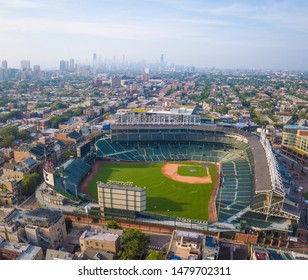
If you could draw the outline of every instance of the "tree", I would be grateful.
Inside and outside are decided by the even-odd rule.
[[[40,183],[41,179],[40,175],[37,173],[31,173],[33,174],[28,174],[24,175],[23,179],[22,180],[22,188],[23,194],[29,195],[33,194],[35,190],[39,183]]]
[[[4,122],[3,123],[10,119],[21,119],[22,115],[21,111],[19,110],[15,110],[17,111],[12,111],[8,113],[6,113],[0,114],[0,122]]]
[[[51,107],[52,110],[56,110],[63,109],[68,107],[67,105],[59,101],[56,101]]]
[[[120,250],[118,255],[119,259],[124,260],[131,260],[138,259],[146,249],[150,241],[150,238],[139,230],[137,229],[126,229],[123,234],[121,240],[122,238],[122,244],[121,242]]]
[[[14,140],[14,136],[13,135],[9,135],[5,137],[4,137],[0,143],[0,147],[2,148],[4,147],[6,148],[11,146]]]
[[[66,121],[69,120],[62,116],[52,116],[50,119],[51,127],[54,128],[59,128],[59,124],[61,124],[61,123]]]
[[[78,116],[82,115],[84,108],[80,106],[78,106],[78,107],[74,109],[72,113],[74,116]]]
[[[160,251],[150,250],[148,255],[146,259],[147,260],[162,260],[164,259],[163,252]]]
[[[48,103],[42,102],[38,102],[35,107],[37,109],[45,107],[49,106],[46,104]]]
[[[18,140],[19,139],[23,140],[27,140],[31,138],[30,133],[27,131],[18,131],[18,128],[15,126],[9,126],[5,128],[3,128],[0,132],[0,147],[10,147],[12,144],[14,140]]]
[[[64,162],[68,160],[69,158],[74,156],[74,153],[70,151],[67,151],[63,152],[63,153],[61,157],[62,162]]]
[[[18,138],[22,140],[27,140],[31,138],[30,133],[31,132],[24,130],[22,130],[18,132]]]
[[[227,108],[229,107],[227,107],[223,105],[224,106],[216,107],[216,111],[221,113],[222,114],[227,114],[229,109]]]
[[[15,140],[18,136],[18,128],[15,126],[9,126],[1,130],[0,135],[4,137],[7,136],[13,136]]]
[[[108,220],[106,224],[107,228],[114,229],[122,229],[122,228],[117,222],[113,220]]]

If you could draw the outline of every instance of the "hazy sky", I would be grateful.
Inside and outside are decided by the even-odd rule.
[[[168,63],[191,65],[202,67],[235,68],[290,69],[308,70],[308,0],[289,0],[285,1],[269,0],[151,0],[0,0],[0,60],[8,60],[8,67],[19,67],[22,59],[31,59],[31,65],[40,64],[42,68],[58,68],[60,60],[74,58],[76,62],[91,62],[93,52],[103,59],[112,59],[113,55],[120,61],[124,54],[127,61],[136,61],[145,60],[151,62],[157,61],[162,53]]]

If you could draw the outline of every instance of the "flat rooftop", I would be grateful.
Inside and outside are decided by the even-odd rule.
[[[94,232],[86,231],[80,236],[80,239],[84,239],[84,238],[96,241],[96,240],[110,242],[116,242],[119,237],[119,235],[117,234],[109,233],[105,233],[97,232],[99,233]]]
[[[11,221],[18,222],[22,224],[38,224],[43,227],[48,227],[56,223],[62,216],[61,212],[53,210],[52,210],[40,208],[37,209],[28,211],[16,210],[13,212],[11,214],[7,219]]]
[[[13,243],[8,241],[4,241],[1,245],[0,243],[0,248],[3,249],[14,252],[19,253],[21,253],[25,251],[31,246],[30,244],[22,243]]]
[[[30,245],[27,249],[26,251],[22,252],[20,256],[16,259],[21,260],[33,260],[37,255],[41,249],[40,247]]]

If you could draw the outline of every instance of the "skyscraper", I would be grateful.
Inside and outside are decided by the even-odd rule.
[[[8,65],[6,60],[4,60],[3,62],[2,60],[1,67],[1,68],[5,70],[6,72],[7,68],[7,64]]]
[[[40,71],[40,65],[33,65],[33,71],[36,76],[37,76]]]
[[[61,60],[60,63],[60,71],[66,71],[67,69],[66,65],[66,61],[65,60]]]
[[[164,70],[164,54],[161,54],[160,61],[159,65],[158,66],[161,72],[162,71]]]
[[[149,68],[145,68],[144,70],[144,74],[145,73],[149,75],[151,74],[151,69]]]
[[[5,70],[2,68],[0,68],[0,81],[3,81],[5,78]]]
[[[149,68],[145,68],[143,73],[142,74],[142,80],[145,81],[149,81],[151,73],[151,69]]]
[[[8,76],[7,65],[7,61],[3,60],[5,61],[2,61],[0,69],[0,81],[5,80],[6,80]]]
[[[95,52],[93,55],[93,70],[96,74],[96,70],[98,65],[97,60],[97,56]]]
[[[75,70],[75,66],[74,59],[70,59],[69,64],[69,69],[70,71],[74,71]]]
[[[22,60],[21,63],[21,70],[30,70],[30,61],[28,60]]]

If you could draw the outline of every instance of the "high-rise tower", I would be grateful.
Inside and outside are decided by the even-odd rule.
[[[7,70],[8,64],[6,60],[4,60],[3,62],[2,60],[1,67],[2,69]]]
[[[70,71],[74,71],[75,70],[75,66],[74,59],[70,59],[69,62],[69,69]]]
[[[22,60],[21,63],[21,70],[30,70],[30,61],[28,60]]]
[[[96,53],[93,53],[93,67],[96,67],[97,65],[97,57]]]
[[[66,65],[66,61],[65,60],[61,60],[60,63],[60,71],[66,71],[67,69]]]

